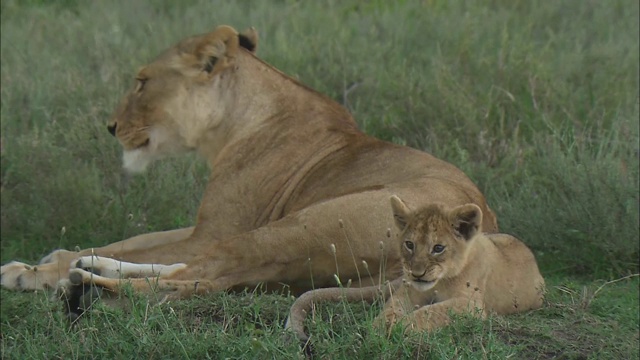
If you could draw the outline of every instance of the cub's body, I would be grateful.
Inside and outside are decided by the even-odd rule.
[[[399,323],[409,330],[432,330],[450,323],[450,313],[468,313],[482,318],[489,314],[505,315],[542,307],[545,286],[533,254],[521,241],[511,235],[482,232],[482,210],[476,204],[464,204],[452,208],[441,204],[430,204],[413,211],[401,199],[394,195],[391,199],[392,211],[396,229],[393,245],[400,253],[403,275],[387,286],[362,288],[333,288],[314,290],[303,294],[292,306],[286,327],[294,330],[299,339],[305,341],[309,338],[304,331],[304,319],[313,302],[340,300],[354,301],[361,300],[372,301],[381,294],[387,301],[375,324],[388,329]]]
[[[405,281],[386,303],[381,316],[389,326],[399,320],[404,321],[415,330],[431,330],[449,323],[449,312],[459,313],[468,312],[483,317],[489,314],[505,315],[540,308],[543,302],[544,280],[539,271],[533,254],[519,239],[507,234],[483,234],[477,235],[470,246],[467,262],[460,273],[451,278],[443,278],[431,289],[423,291],[411,285],[411,281]]]

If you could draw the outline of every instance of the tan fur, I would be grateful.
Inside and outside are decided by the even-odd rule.
[[[125,281],[141,292],[153,291],[147,279],[112,279],[101,276],[88,277],[78,264],[78,257],[93,255],[142,264],[187,264],[183,270],[159,275],[155,286],[172,298],[264,283],[269,289],[287,284],[295,291],[335,285],[334,273],[360,287],[375,284],[384,278],[396,278],[401,274],[400,251],[391,242],[392,217],[387,208],[389,195],[398,194],[417,207],[436,202],[454,206],[470,203],[477,204],[485,215],[482,226],[489,231],[497,230],[496,220],[480,191],[459,169],[424,152],[374,139],[360,132],[350,114],[336,102],[308,88],[257,58],[254,53],[258,33],[251,29],[241,37],[232,27],[222,26],[207,34],[187,38],[166,51],[140,70],[132,90],[124,97],[108,125],[124,148],[124,166],[131,172],[143,171],[155,159],[190,151],[199,152],[210,164],[211,174],[199,211],[195,227],[142,235],[103,247],[75,252],[57,252],[35,267],[13,262],[2,267],[2,286],[10,289],[27,290],[54,287],[59,279],[68,287],[70,278],[117,290]]]
[[[303,326],[305,316],[314,302],[342,299],[353,301],[360,299],[371,301],[380,295],[387,300],[384,308],[375,324],[389,328],[398,322],[410,330],[432,330],[450,323],[449,313],[469,313],[475,316],[483,317],[490,313],[502,315],[536,309],[542,306],[544,291],[544,282],[532,253],[523,243],[511,235],[482,233],[481,229],[482,219],[482,210],[475,204],[460,205],[451,209],[439,204],[430,204],[412,212],[401,199],[394,195],[390,198],[396,225],[400,231],[395,240],[395,245],[402,255],[403,276],[387,288],[372,287],[357,289],[330,288],[310,291],[302,295],[292,306],[287,324],[295,333],[299,339],[304,341],[308,339]]]

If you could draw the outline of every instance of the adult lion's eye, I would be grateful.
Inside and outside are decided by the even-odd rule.
[[[445,249],[445,246],[439,244],[435,244],[432,251],[433,254],[438,254],[442,253]]]
[[[147,138],[146,140],[136,147],[139,148],[140,148],[148,146],[150,142],[150,138]]]
[[[413,242],[409,241],[405,241],[405,243],[404,244],[407,249],[407,250],[412,251],[414,250],[415,246]]]

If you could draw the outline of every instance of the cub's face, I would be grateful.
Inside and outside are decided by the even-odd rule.
[[[476,204],[467,204],[448,210],[441,205],[433,204],[414,211],[409,210],[405,203],[394,195],[391,200],[395,223],[400,231],[398,241],[401,251],[404,273],[404,277],[417,291],[426,291],[432,288],[441,280],[454,277],[458,274],[466,260],[466,251],[470,242],[477,233],[482,220],[482,212]]]
[[[257,33],[252,28],[244,34],[239,34],[233,29],[227,26],[220,26],[211,33],[187,38],[158,56],[153,62],[143,67],[136,75],[131,88],[121,101],[111,118],[107,127],[110,133],[118,139],[123,148],[123,161],[125,169],[131,172],[142,172],[154,160],[162,157],[195,149],[204,132],[217,126],[222,119],[222,110],[223,106],[219,91],[221,74],[231,67],[240,46],[252,51],[256,49]]]
[[[451,230],[451,226],[446,220],[438,216],[416,219],[400,234],[401,250],[405,280],[411,281],[412,286],[419,290],[427,290],[434,286],[439,280],[446,276],[450,266],[458,260],[466,247],[465,241],[456,241],[455,236]]]

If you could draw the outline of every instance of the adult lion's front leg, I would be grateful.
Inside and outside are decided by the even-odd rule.
[[[287,284],[295,291],[337,285],[336,277],[343,285],[366,286],[399,276],[399,263],[387,260],[398,256],[388,256],[391,247],[387,245],[390,235],[388,230],[392,221],[391,217],[361,201],[366,198],[389,197],[385,194],[362,193],[342,197],[313,206],[252,231],[233,236],[222,240],[204,241],[195,238],[186,240],[200,255],[186,261],[184,266],[148,277],[116,279],[94,274],[90,267],[71,270],[70,283],[64,284],[70,303],[79,303],[75,297],[85,294],[79,288],[87,290],[97,287],[116,294],[128,285],[136,292],[157,295],[158,300],[173,300],[232,288],[251,287],[264,283],[269,289]],[[363,224],[362,212],[368,214],[368,218],[376,221]],[[168,252],[168,245],[158,247],[155,252]],[[133,266],[146,266],[142,264],[129,264]]]
[[[159,246],[173,243],[186,239],[193,231],[193,227],[139,235],[129,239],[110,244],[104,247],[85,249],[77,252],[73,251],[57,250],[46,256],[36,265],[31,265],[15,261],[3,265],[0,269],[0,282],[3,287],[11,290],[26,291],[52,289],[56,287],[59,281],[67,279],[71,268],[84,268],[81,263],[79,267],[77,262],[80,257],[94,255],[128,261],[146,263],[156,263],[160,262],[171,264],[180,263],[180,254],[174,251],[166,253],[159,253],[155,251]]]

